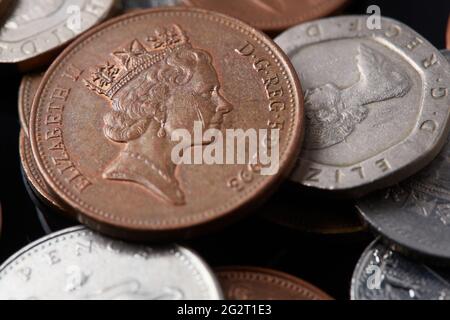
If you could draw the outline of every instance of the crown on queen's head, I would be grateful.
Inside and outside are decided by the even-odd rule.
[[[85,85],[91,90],[100,95],[103,95],[111,99],[122,88],[142,72],[150,67],[166,58],[169,53],[179,49],[190,42],[181,28],[177,24],[170,27],[156,30],[154,35],[147,37],[146,42],[148,43],[145,47],[139,40],[135,39],[126,47],[112,53],[114,58],[120,62],[115,64],[108,61],[103,65],[96,67],[90,76],[89,80],[84,80]]]

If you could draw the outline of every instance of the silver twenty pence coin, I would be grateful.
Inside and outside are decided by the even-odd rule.
[[[222,292],[211,270],[196,254],[185,248],[176,245],[160,247],[152,247],[130,244],[104,237],[83,227],[73,227],[50,235],[30,244],[5,262],[0,268],[0,299],[93,299],[97,300],[110,299],[168,300],[175,299],[222,299]]]
[[[291,179],[300,184],[316,188],[354,196],[360,196],[370,191],[391,185],[417,172],[434,158],[444,143],[449,127],[450,96],[450,70],[446,68],[447,62],[440,52],[426,40],[406,25],[388,18],[381,18],[381,28],[376,29],[368,23],[367,16],[346,16],[319,20],[299,25],[290,29],[274,39],[290,58],[299,75],[305,95],[306,132],[303,150]]]
[[[393,187],[372,194],[359,200],[357,206],[364,220],[378,233],[393,243],[394,247],[404,252],[423,256],[441,263],[450,263],[450,143],[449,139],[437,157],[423,170],[417,174]],[[450,55],[444,53],[450,60]],[[450,64],[446,66],[450,70]]]
[[[400,254],[393,251],[383,244],[379,240],[375,240],[365,251],[362,255],[356,267],[352,278],[351,291],[351,300],[358,300],[450,300],[450,272],[438,269],[409,260]]]
[[[20,63],[40,56],[52,50],[57,48],[71,40],[81,33],[107,17],[114,5],[114,0],[17,0],[14,5],[10,16],[0,28],[0,63]],[[43,62],[36,62],[36,64],[43,64]]]

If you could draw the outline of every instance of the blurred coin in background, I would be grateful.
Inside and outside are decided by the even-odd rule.
[[[38,73],[36,74],[31,74],[25,75],[22,79],[19,89],[18,111],[21,127],[25,134],[28,139],[29,136],[28,132],[29,126],[29,121],[33,100],[36,93],[44,75],[43,73]]]
[[[356,267],[352,278],[351,295],[351,300],[450,300],[450,275],[447,270],[431,267],[421,263],[412,261],[390,249],[377,239],[368,247],[362,255]]]
[[[229,267],[216,268],[215,272],[223,289],[225,299],[230,300],[332,300],[332,298],[319,289],[308,283],[300,279],[285,273],[269,269],[254,267],[238,267],[231,266]]]
[[[129,244],[101,236],[83,227],[74,227],[50,235],[38,240],[19,251],[0,267],[0,298],[9,300],[22,299],[50,299],[121,300],[125,299],[142,300],[199,300],[222,299],[222,292],[214,275],[207,265],[194,253],[189,249],[174,245],[155,247]]]
[[[173,6],[181,4],[181,0],[121,0],[123,10],[127,10],[143,8],[151,8],[169,6]]]
[[[49,63],[54,54],[54,50],[62,46],[84,31],[106,18],[113,8],[114,0],[31,0],[17,0],[14,5],[8,18],[0,29],[0,63],[13,63],[18,64],[20,70],[27,70]]]
[[[358,234],[366,230],[359,216],[354,203],[348,200],[334,199],[324,199],[298,190],[297,186],[287,185],[283,185],[279,191],[271,197],[263,207],[259,210],[267,220],[292,230],[319,235],[347,235]]]
[[[276,41],[291,59],[299,75],[305,94],[306,127],[305,141],[298,165],[290,179],[294,182],[336,195],[361,196],[373,190],[392,185],[415,173],[428,164],[438,153],[446,140],[449,127],[450,97],[447,92],[450,85],[450,74],[447,67],[448,63],[439,51],[413,30],[400,22],[386,18],[381,18],[381,29],[368,28],[367,16],[348,16],[330,18],[306,23],[292,28],[277,37]]]
[[[265,31],[280,31],[306,21],[329,15],[337,11],[346,4],[349,0],[249,0],[245,1],[237,0],[229,0],[225,1],[219,0],[181,0],[186,5],[217,11],[235,17],[244,21],[256,28]]]

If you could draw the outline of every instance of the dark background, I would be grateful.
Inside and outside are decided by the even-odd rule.
[[[337,299],[348,299],[351,276],[355,265],[361,253],[373,238],[366,233],[343,236],[321,236],[292,231],[273,225],[256,215],[215,234],[185,243],[198,251],[213,267],[225,265],[252,265],[273,268],[293,274],[319,287]],[[1,85],[0,124],[1,163],[0,196],[3,212],[3,219],[0,243],[0,263],[20,248],[45,234],[44,230],[38,218],[34,205],[25,189],[21,175],[18,148],[18,140],[20,127],[17,110],[17,98],[21,75],[11,66],[0,66]],[[382,15],[396,19],[410,26],[439,49],[445,48],[445,33],[450,10],[450,0],[430,0],[400,1],[396,0],[372,1],[355,0],[342,13],[347,14],[365,14],[367,6],[374,4],[380,6]],[[60,221],[50,213],[48,223],[58,230]],[[295,197],[300,209],[302,205],[301,198]],[[284,185],[284,191],[292,186]],[[339,212],[344,215],[349,212]]]

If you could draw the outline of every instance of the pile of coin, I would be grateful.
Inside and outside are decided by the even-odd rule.
[[[351,288],[351,299],[450,299],[450,287],[445,280],[446,269],[430,267],[450,263],[450,182],[447,141],[450,125],[450,52],[440,51],[404,23],[380,16],[380,27],[371,28],[365,16],[322,17],[337,13],[348,1],[204,1],[198,0],[154,1],[84,1],[40,1],[20,0],[13,4],[1,0],[0,63],[13,64],[24,74],[19,92],[20,138],[20,158],[26,188],[49,235],[23,248],[0,266],[0,298],[13,299],[332,299],[329,295],[305,281],[279,271],[253,266],[228,266],[212,270],[196,252],[173,243],[215,232],[259,210],[267,221],[301,233],[306,231],[326,235],[359,233],[367,225],[380,237],[363,253],[354,273]],[[222,133],[239,132],[246,161],[235,161],[233,153],[240,145],[220,149]],[[290,198],[276,190],[283,182],[292,185]],[[252,133],[259,141],[257,152],[251,148]],[[261,145],[271,155],[269,164],[261,154]],[[219,152],[227,160],[220,164]]]

